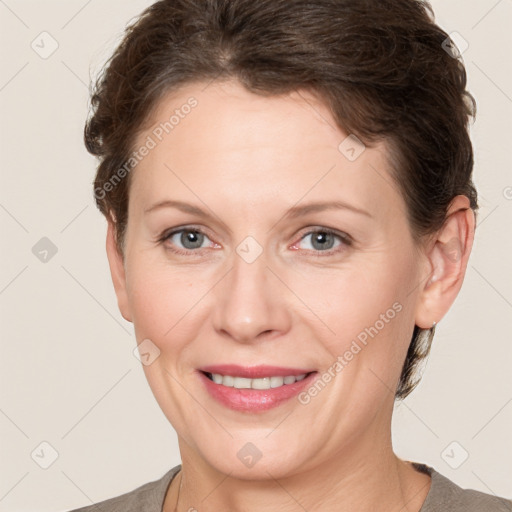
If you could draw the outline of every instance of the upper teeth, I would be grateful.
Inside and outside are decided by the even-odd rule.
[[[218,374],[211,374],[213,381],[218,384],[239,389],[256,389],[260,390],[264,389],[275,388],[299,381],[305,378],[306,374],[303,374],[295,376],[276,376],[252,379],[250,378],[236,377]]]

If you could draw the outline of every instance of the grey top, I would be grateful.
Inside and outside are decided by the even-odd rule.
[[[512,501],[507,499],[469,489],[463,489],[431,467],[423,464],[413,463],[417,470],[428,473],[431,477],[431,485],[425,501],[419,512],[512,512]],[[162,512],[163,505],[167,490],[173,478],[181,468],[180,464],[167,472],[160,479],[145,484],[125,494],[88,506],[70,511],[68,512]]]

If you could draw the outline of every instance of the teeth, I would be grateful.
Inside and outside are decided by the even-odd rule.
[[[284,383],[284,378],[279,376],[275,376],[277,377],[270,377],[270,387],[273,388],[279,387],[283,385]]]
[[[279,376],[266,377],[253,379],[240,377],[226,376],[219,374],[209,374],[214,383],[229,387],[233,387],[239,389],[254,389],[261,390],[280,387],[284,385],[292,384],[305,378],[307,374],[303,374],[296,376],[287,376],[283,377]]]
[[[218,374],[211,374],[212,378],[213,381],[218,384],[222,384],[223,383],[223,379],[222,375]],[[232,386],[233,383],[229,384]],[[228,378],[229,380],[229,377]]]

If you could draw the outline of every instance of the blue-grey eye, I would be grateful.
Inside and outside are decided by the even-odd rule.
[[[201,248],[203,244],[205,239],[207,239],[206,235],[197,230],[191,229],[183,229],[170,234],[168,238],[171,240],[171,243],[176,244],[178,240],[180,245],[181,244],[184,249],[191,250]]]
[[[307,233],[301,240],[301,242],[305,240],[309,237],[311,237],[310,247],[305,247],[305,249],[319,251],[321,252],[330,250],[335,247],[335,243],[336,239],[341,240],[338,245],[339,246],[343,241],[341,236],[326,230],[318,230]]]

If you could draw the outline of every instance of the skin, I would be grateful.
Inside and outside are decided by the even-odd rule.
[[[235,81],[191,84],[163,98],[134,146],[139,148],[154,129],[193,95],[199,103],[132,171],[124,260],[114,242],[115,224],[109,220],[106,246],[113,282],[122,316],[134,324],[137,343],[149,338],[161,355],[143,369],[158,404],[177,432],[182,462],[182,484],[178,510],[229,511],[419,511],[430,487],[430,479],[394,454],[391,442],[391,422],[395,391],[414,325],[429,328],[446,314],[461,288],[473,240],[475,219],[467,198],[459,195],[452,201],[444,228],[421,246],[415,246],[405,214],[404,200],[391,180],[385,143],[366,148],[355,161],[349,161],[337,148],[348,134],[339,129],[327,108],[307,91],[265,98],[249,92]],[[195,369],[208,364],[272,365],[327,370],[365,327],[371,326],[397,301],[402,308],[306,406],[294,398],[274,409],[259,413],[235,412],[216,402],[205,391]],[[188,249],[186,256],[171,252],[172,247],[186,251],[179,234],[162,243],[155,242],[164,231],[189,226],[202,228],[206,234],[200,249]],[[311,202],[341,200],[369,213],[370,217],[344,208],[319,211],[292,219],[284,216],[289,208]],[[185,201],[208,211],[210,218],[199,217],[173,208],[162,208],[146,214],[144,210],[165,199]],[[326,250],[313,245],[312,229],[329,227],[353,238],[351,246],[335,237]],[[253,263],[246,262],[235,250],[248,235],[255,239],[263,251]],[[242,464],[236,453],[248,442],[254,443],[263,456],[251,469]],[[175,478],[168,491],[164,511],[174,510],[180,477]]]

